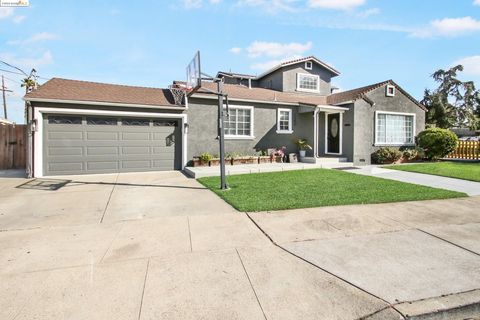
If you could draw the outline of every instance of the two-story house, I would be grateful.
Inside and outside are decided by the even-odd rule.
[[[32,125],[31,169],[34,176],[72,174],[181,169],[202,152],[218,153],[217,132],[217,97],[199,92],[194,94],[177,106],[169,89],[125,86],[54,78],[25,96]],[[257,76],[218,71],[217,77],[224,79],[224,90],[228,94],[230,105],[229,115],[225,122],[226,152],[248,155],[263,150],[285,146],[288,152],[298,152],[295,142],[298,138],[306,138],[313,147],[307,155],[312,162],[325,157],[339,157],[357,165],[369,164],[372,152],[382,146],[412,146],[418,132],[424,129],[425,109],[411,96],[391,80],[343,92],[334,93],[330,80],[340,74],[337,70],[312,56],[283,63]],[[215,90],[214,83],[202,83],[205,88]]]

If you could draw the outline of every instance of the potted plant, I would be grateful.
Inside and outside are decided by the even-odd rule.
[[[299,138],[296,142],[297,145],[299,149],[300,158],[304,158],[306,155],[306,150],[311,150],[312,148],[308,143],[307,139],[303,138]]]
[[[270,156],[272,162],[277,162],[282,163],[284,162],[285,154],[286,147],[284,146],[280,147],[282,148],[278,148],[273,151]]]

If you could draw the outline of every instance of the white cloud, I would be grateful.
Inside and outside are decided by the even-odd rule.
[[[13,22],[17,24],[21,23],[26,17],[27,16],[19,15],[17,17],[16,15],[13,19]]]
[[[299,59],[303,57],[304,56],[296,55],[292,55],[294,56],[290,56],[283,59],[275,59],[263,62],[255,63],[250,66],[251,69],[260,71],[264,71],[272,68],[282,63],[287,61]]]
[[[473,56],[465,57],[454,62],[453,65],[462,65],[464,68],[464,73],[468,75],[476,76],[480,76],[480,55],[477,55]]]
[[[234,47],[229,50],[231,53],[238,54],[242,51],[242,48],[238,47]]]
[[[474,0],[473,4],[477,6],[480,6],[480,0]]]
[[[363,5],[366,3],[366,0],[309,0],[308,2],[308,6],[314,8],[328,9],[341,10],[350,10]]]
[[[299,0],[237,0],[237,6],[241,6],[258,7],[268,13],[273,14],[284,11],[289,12],[293,12],[298,10],[295,5]]]
[[[26,45],[34,43],[39,42],[58,39],[58,36],[55,34],[47,32],[41,32],[35,34],[28,38],[23,40],[19,40],[9,41],[8,44],[13,45]]]
[[[10,53],[0,53],[0,59],[5,61],[13,65],[17,66],[21,68],[27,72],[34,68],[38,70],[41,67],[52,64],[54,61],[51,52],[47,50],[39,57],[18,57],[17,55]]]
[[[193,9],[200,8],[202,5],[203,1],[201,0],[183,0],[182,2],[184,7],[187,9]]]
[[[380,9],[378,8],[372,8],[361,11],[355,14],[357,17],[362,18],[366,18],[370,16],[380,14]]]
[[[310,41],[304,44],[300,43],[287,43],[285,44],[274,42],[253,41],[246,49],[248,56],[252,58],[265,56],[270,57],[275,57],[288,56],[299,55],[304,53],[312,48],[312,42]]]
[[[0,19],[4,19],[9,17],[13,15],[14,12],[14,8],[12,7],[0,7]]]
[[[438,20],[431,21],[429,26],[422,28],[418,29],[411,33],[412,36],[417,37],[423,38],[439,36],[453,37],[468,34],[474,32],[480,31],[480,21],[468,16],[467,17],[457,18],[446,18]]]
[[[202,0],[181,0],[181,2],[186,9],[196,9],[201,8],[204,4],[204,1]],[[208,0],[206,1],[208,4],[215,5],[216,5],[222,2],[222,0]]]

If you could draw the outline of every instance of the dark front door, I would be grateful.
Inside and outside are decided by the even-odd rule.
[[[338,113],[334,114],[326,114],[327,120],[327,152],[330,153],[340,153],[340,115],[341,114]]]

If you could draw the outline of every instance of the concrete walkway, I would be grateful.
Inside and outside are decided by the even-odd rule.
[[[295,170],[303,170],[325,168],[329,169],[343,167],[350,167],[354,164],[350,162],[340,162],[335,158],[329,159],[327,158],[319,160],[315,163],[304,163],[300,162],[296,163],[277,163],[257,164],[235,165],[226,165],[226,174],[228,175],[249,174],[254,173],[277,172]],[[214,176],[220,176],[220,170],[219,166],[214,166],[212,167],[186,167],[184,170],[187,175],[196,179],[203,177]]]
[[[388,179],[417,184],[431,187],[444,189],[466,193],[470,196],[480,195],[480,183],[476,182],[439,176],[418,173],[387,169],[377,166],[365,166],[363,167],[357,167],[360,169],[353,170],[349,170],[349,172]]]

